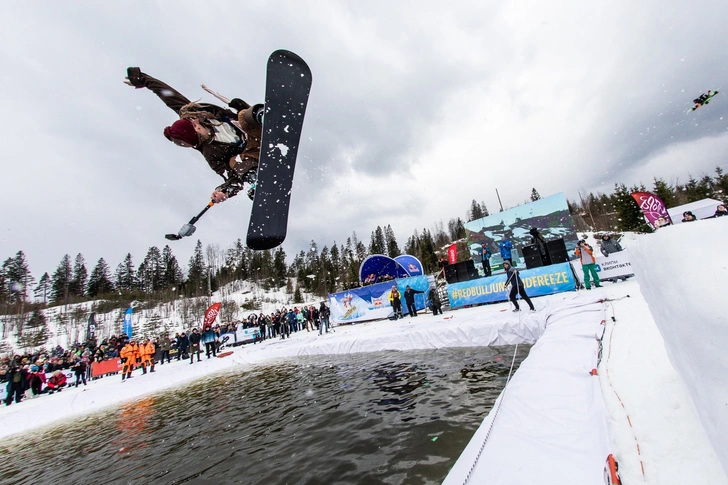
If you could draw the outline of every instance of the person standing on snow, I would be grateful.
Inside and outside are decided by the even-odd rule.
[[[201,361],[200,356],[201,351],[200,348],[201,336],[196,328],[195,328],[188,338],[190,346],[190,364],[194,363],[195,353],[197,356],[197,361],[199,362]]]
[[[614,253],[624,251],[619,242],[613,239],[608,235],[603,235],[602,240],[600,246],[600,252],[606,257]]]
[[[522,280],[520,278],[518,270],[512,267],[511,263],[508,261],[504,261],[504,268],[506,271],[507,278],[504,286],[512,285],[509,296],[510,301],[514,304],[515,307],[514,312],[519,312],[520,308],[515,295],[520,295],[523,300],[528,304],[531,311],[535,311],[535,309],[525,290]]]
[[[399,318],[403,318],[401,298],[400,294],[396,285],[393,285],[389,296],[389,298],[393,311],[395,321]]]
[[[206,326],[204,331],[201,337],[201,341],[205,346],[205,352],[208,359],[210,358],[210,353],[212,353],[212,356],[216,356],[216,348],[215,344],[216,336],[215,332],[210,326]]]
[[[146,339],[145,343],[140,346],[141,364],[142,366],[143,374],[147,374],[147,366],[151,367],[150,368],[150,372],[155,372],[154,368],[155,364],[154,356],[156,352],[156,348],[154,343],[150,339]]]
[[[580,239],[575,250],[575,255],[579,258],[582,265],[584,280],[584,284],[587,290],[591,289],[590,275],[593,277],[594,284],[597,288],[601,287],[599,277],[596,271],[596,262],[592,247],[583,240]]]
[[[137,67],[129,67],[124,83],[138,89],[147,88],[156,94],[164,104],[178,114],[180,119],[164,129],[164,136],[178,146],[195,149],[201,153],[213,171],[222,177],[226,181],[212,192],[211,199],[216,203],[221,203],[243,188],[243,183],[249,184],[248,196],[252,200],[254,195],[262,132],[262,117],[264,109],[262,104],[252,106],[237,97],[229,101],[228,105],[238,112],[207,103],[194,103],[170,86],[144,73]]]
[[[507,239],[503,239],[499,244],[500,254],[505,263],[507,260],[512,266],[512,252],[513,244]]]
[[[404,294],[405,301],[407,306],[410,317],[414,317],[418,316],[416,309],[414,298],[415,298],[415,294],[422,294],[425,292],[418,290],[413,289],[407,284]]]
[[[428,294],[428,297],[430,301],[430,304],[433,316],[435,316],[439,313],[442,316],[442,305],[436,288],[431,288]]]
[[[120,355],[123,364],[122,371],[122,381],[132,378],[132,373],[139,357],[139,348],[133,338],[120,350]]]
[[[490,257],[492,256],[492,252],[490,250],[486,245],[482,245],[482,251],[481,260],[484,273],[485,277],[489,277],[492,275],[490,263]]]
[[[320,320],[319,331],[319,335],[322,335],[324,331],[328,334],[329,328],[330,309],[326,306],[325,302],[320,302],[319,313]]]

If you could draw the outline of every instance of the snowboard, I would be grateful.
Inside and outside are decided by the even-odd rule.
[[[695,100],[694,101],[695,106],[686,112],[689,114],[704,105],[709,104],[709,102],[713,97],[719,93],[718,91],[710,91],[709,89],[708,93],[708,97],[704,100],[698,103],[699,99],[699,98]]]
[[[266,79],[265,107],[257,181],[246,241],[247,246],[254,250],[263,250],[275,248],[284,241],[287,233],[288,216],[293,178],[303,123],[312,81],[310,68],[302,58],[292,52],[284,50],[277,50],[268,59]]]

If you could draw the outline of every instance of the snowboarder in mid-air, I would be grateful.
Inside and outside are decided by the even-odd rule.
[[[697,98],[693,100],[695,106],[688,111],[688,113],[692,112],[701,107],[708,104],[713,97],[718,94],[718,91],[714,91],[708,90],[707,94],[703,93]]]
[[[147,88],[156,94],[167,106],[178,114],[180,119],[164,129],[163,133],[166,138],[181,147],[192,148],[200,152],[213,170],[224,179],[224,183],[214,189],[211,196],[212,202],[220,203],[244,189],[244,184],[248,184],[248,196],[253,201],[256,182],[262,132],[262,119],[264,108],[262,104],[252,106],[240,99],[236,98],[229,101],[227,105],[238,112],[212,104],[193,102],[168,85],[144,73],[138,67],[129,67],[125,83],[138,89]]]

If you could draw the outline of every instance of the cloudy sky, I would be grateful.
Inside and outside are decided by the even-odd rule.
[[[262,103],[266,57],[278,48],[291,49],[309,62],[314,80],[295,177],[288,237],[283,246],[289,257],[316,241],[320,247],[343,243],[354,230],[365,243],[377,225],[391,224],[401,245],[416,230],[465,215],[472,199],[485,202],[491,211],[498,210],[496,187],[505,206],[515,206],[527,199],[533,186],[544,196],[563,191],[574,200],[580,190],[610,191],[615,181],[651,184],[653,175],[684,181],[688,175],[712,174],[716,165],[728,170],[728,92],[694,113],[686,114],[693,99],[706,90],[728,88],[728,54],[726,50],[727,2],[602,1],[490,1],[468,2],[402,1],[145,1],[4,2],[0,3],[0,90],[4,114],[0,119],[3,146],[0,182],[0,257],[4,259],[23,249],[36,278],[55,269],[64,254],[84,253],[89,271],[102,256],[113,270],[129,251],[138,266],[150,246],[165,246],[164,233],[173,232],[206,205],[211,190],[221,182],[197,152],[173,146],[161,133],[176,117],[148,90],[136,90],[122,83],[127,66],[138,66],[192,98],[215,102],[198,87],[202,82],[228,96]],[[198,224],[195,236],[170,244],[181,263],[186,264],[197,239],[226,248],[246,233],[251,202],[243,195],[212,209]]]

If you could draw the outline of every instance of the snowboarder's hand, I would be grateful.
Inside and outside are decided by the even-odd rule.
[[[127,75],[125,78],[124,83],[130,86],[134,87],[138,89],[144,87],[142,83],[141,75],[142,75],[140,68],[136,67],[128,67],[127,70]]]
[[[229,197],[225,193],[219,190],[215,190],[212,194],[211,197],[212,201],[216,203],[220,203],[225,201]]]

